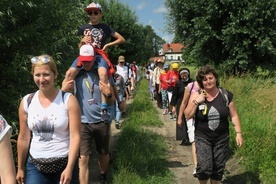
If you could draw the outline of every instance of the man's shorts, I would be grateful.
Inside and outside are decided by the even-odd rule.
[[[92,150],[92,144],[93,140],[95,141],[96,149],[98,153],[98,154],[103,155],[109,154],[109,142],[111,133],[110,130],[110,123],[105,123],[102,121],[103,122],[95,123],[82,123],[81,128],[81,136],[80,151],[80,155],[87,155],[91,154]]]

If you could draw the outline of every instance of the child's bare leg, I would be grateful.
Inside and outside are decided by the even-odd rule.
[[[102,103],[101,102],[102,115],[102,119],[105,120],[109,120],[110,116],[109,114],[108,116],[107,107],[108,107],[107,100],[108,96],[104,96],[108,94],[103,95],[105,94],[101,93],[101,97]],[[107,69],[104,67],[99,67],[98,70],[99,77],[100,81],[106,84],[108,84],[108,78]]]
[[[66,74],[64,79],[62,83],[62,88],[60,88],[64,91],[72,91],[73,85],[71,85],[70,86],[69,81],[74,80],[77,75],[79,72],[80,71],[75,68],[71,67],[66,71]]]
[[[69,81],[70,80],[74,80],[77,75],[79,72],[80,71],[75,68],[71,67],[67,70],[65,78],[65,80]]]
[[[106,84],[108,84],[108,76],[106,68],[102,67],[99,67],[98,70],[99,77],[100,81]],[[107,103],[107,101],[105,96],[102,92],[102,103],[108,104]]]

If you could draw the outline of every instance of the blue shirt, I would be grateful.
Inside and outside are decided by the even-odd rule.
[[[84,123],[97,123],[101,121],[101,92],[99,88],[99,78],[98,73],[96,69],[92,69],[91,71],[86,71],[82,68],[77,76],[76,75],[75,82],[75,95],[79,103],[81,110],[81,122]],[[109,80],[110,86],[114,86],[114,79],[110,76]]]

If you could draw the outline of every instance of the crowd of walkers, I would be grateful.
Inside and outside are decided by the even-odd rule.
[[[218,74],[214,67],[207,65],[199,69],[196,75],[196,80],[191,79],[189,68],[179,68],[178,63],[172,63],[169,67],[169,63],[164,63],[160,58],[151,64],[145,69],[149,85],[149,89],[152,100],[156,100],[157,108],[163,109],[163,115],[169,114],[170,118],[176,122],[176,139],[181,141],[180,145],[187,146],[192,145],[192,154],[194,165],[193,176],[198,178],[200,184],[206,184],[209,180],[213,184],[220,183],[223,175],[229,149],[229,116],[236,133],[236,143],[239,148],[243,143],[240,121],[234,104],[233,95],[231,92],[220,87]]]
[[[136,67],[135,71],[125,64],[125,56],[118,56],[118,65],[114,65],[115,71],[109,78],[108,84],[101,82],[97,69],[97,55],[93,46],[84,44],[80,48],[80,52],[77,60],[82,65],[74,79],[63,81],[62,89],[56,89],[55,82],[58,72],[56,64],[52,57],[48,55],[35,56],[31,60],[33,79],[38,88],[36,92],[25,95],[20,103],[19,112],[20,129],[17,143],[18,159],[17,174],[13,162],[13,156],[9,139],[11,128],[2,115],[0,118],[0,139],[1,157],[5,158],[5,169],[1,163],[0,170],[1,183],[25,183],[29,184],[38,183],[89,183],[89,157],[91,153],[92,138],[94,139],[96,147],[100,172],[100,183],[106,183],[106,174],[109,164],[110,127],[112,120],[115,120],[115,127],[119,129],[121,116],[125,111],[125,102],[133,92],[139,79],[139,69],[133,61],[132,66]],[[210,180],[212,184],[221,182],[229,149],[229,124],[228,117],[230,117],[236,133],[236,143],[239,148],[243,143],[241,127],[238,115],[233,100],[233,93],[220,87],[218,73],[212,66],[206,65],[198,70],[195,81],[191,79],[189,68],[179,68],[178,64],[169,65],[159,59],[155,64],[151,64],[145,74],[148,78],[151,97],[155,100],[158,108],[163,109],[163,115],[168,115],[176,124],[176,140],[181,140],[181,145],[192,145],[192,151],[195,167],[192,174],[203,184]],[[105,95],[109,117],[107,121],[102,115],[101,101],[102,93]],[[65,91],[70,91],[75,87],[74,95]],[[77,67],[75,61],[71,67]],[[171,91],[171,98],[168,96]]]
[[[125,116],[126,110],[126,100],[130,99],[137,83],[139,80],[139,69],[135,61],[127,64],[123,55],[118,57],[117,65],[112,65],[105,50],[111,46],[121,44],[126,41],[122,36],[107,25],[100,22],[103,12],[101,5],[93,2],[88,5],[84,10],[87,14],[90,20],[87,24],[80,26],[77,34],[82,37],[79,44],[79,55],[67,71],[61,89],[56,88],[56,81],[59,74],[55,60],[49,55],[45,54],[40,55],[30,58],[31,68],[31,72],[33,76],[33,80],[37,87],[36,91],[23,95],[18,111],[19,119],[19,133],[17,143],[17,171],[16,173],[10,141],[11,132],[11,128],[2,115],[0,117],[0,146],[1,150],[0,155],[4,160],[0,165],[0,184],[13,184],[17,182],[19,184],[71,184],[89,184],[89,159],[92,152],[92,141],[94,141],[98,156],[99,174],[99,183],[103,184],[107,182],[107,172],[110,160],[109,156],[110,154],[111,122],[115,119],[115,127],[121,129],[121,116]],[[109,37],[113,37],[112,41],[108,43]]]
[[[111,46],[125,43],[125,38],[105,24],[100,23],[103,12],[102,7],[97,3],[93,2],[84,9],[90,19],[89,23],[80,27],[77,34],[81,36],[79,47],[79,55],[67,71],[61,89],[56,88],[56,80],[59,73],[55,61],[50,55],[44,54],[31,58],[31,72],[33,76],[33,80],[37,87],[35,92],[25,94],[20,103],[18,111],[19,119],[19,133],[17,143],[17,173],[15,169],[10,141],[11,129],[4,117],[0,114],[0,156],[3,160],[0,165],[0,183],[5,184],[38,184],[79,184],[89,184],[89,159],[92,152],[92,142],[93,140],[98,154],[99,182],[103,184],[107,181],[107,172],[110,160],[109,155],[110,151],[111,123],[114,119],[117,130],[121,128],[121,118],[126,115],[126,100],[130,99],[140,78],[141,72],[135,61],[128,63],[123,55],[119,56],[116,65],[112,65],[105,50]],[[167,115],[176,123],[176,140],[180,140],[182,145],[192,145],[195,168],[193,172],[194,176],[198,177],[200,183],[205,184],[210,179],[212,184],[221,182],[229,147],[229,123],[228,119],[230,115],[236,134],[236,142],[239,147],[243,145],[243,140],[239,118],[233,100],[233,94],[229,91],[219,87],[219,75],[214,68],[208,65],[199,69],[196,76],[196,81],[191,80],[189,68],[180,68],[179,63],[166,64],[161,58],[145,67],[145,75],[149,82],[149,90],[151,99],[156,101],[158,108],[163,109],[163,115]],[[107,43],[108,37],[113,37],[112,42]]]

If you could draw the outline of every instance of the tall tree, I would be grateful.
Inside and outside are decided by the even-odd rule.
[[[62,75],[64,66],[68,69],[69,63],[64,62],[64,58],[68,58],[75,50],[77,51],[76,37],[71,33],[75,31],[76,27],[71,22],[78,22],[77,17],[80,17],[80,10],[71,11],[72,7],[80,7],[79,3],[73,1],[59,0],[56,1],[52,0],[45,1],[47,0],[16,1],[12,2],[7,0],[0,1],[0,14],[1,18],[0,35],[0,51],[1,49],[0,64],[1,70],[0,75],[1,81],[0,86],[1,90],[0,94],[1,100],[1,110],[5,115],[8,114],[8,118],[17,116],[17,109],[18,101],[22,95],[27,93],[35,89],[33,81],[30,74],[30,57],[46,53],[52,55],[57,61],[60,67],[59,71]]]
[[[135,12],[131,10],[129,6],[122,3],[117,0],[112,0],[108,1],[104,0],[97,1],[103,6],[104,12],[104,17],[103,22],[111,26],[115,30],[119,32],[127,41],[123,45],[117,46],[114,48],[110,48],[109,54],[113,61],[116,63],[118,55],[121,54],[125,55],[126,59],[130,62],[134,60],[138,62],[147,60],[155,54],[153,50],[154,44],[152,41],[154,37],[159,39],[160,41],[160,37],[156,35],[156,34],[150,25],[143,26],[138,22],[138,18],[135,14]]]
[[[171,28],[175,31],[176,39],[183,42],[187,47],[184,52],[184,59],[189,62],[194,62],[199,65],[203,65],[208,63],[212,63],[230,73],[238,73],[246,71],[256,71],[258,67],[269,70],[274,73],[276,66],[276,51],[275,47],[276,41],[275,31],[276,23],[276,4],[275,0],[260,1],[250,0],[213,0],[207,1],[201,0],[197,1],[187,0],[166,0],[166,4],[170,10],[167,18]]]
[[[89,18],[83,9],[92,1],[77,0],[31,0],[27,1],[23,0],[2,0],[0,3],[0,16],[1,20],[0,29],[0,48],[1,52],[0,59],[0,77],[1,81],[0,86],[0,90],[1,105],[0,110],[8,120],[16,120],[18,103],[22,95],[32,92],[36,89],[30,71],[31,65],[30,61],[31,57],[43,54],[48,54],[54,57],[57,62],[59,73],[57,84],[59,85],[64,77],[65,72],[73,61],[78,55],[78,43],[80,39],[76,34],[78,27],[88,22]],[[157,37],[153,30],[138,23],[138,19],[134,12],[127,6],[115,0],[99,0],[104,10],[104,15],[103,22],[109,25],[125,37],[126,43],[122,45],[110,48],[108,52],[113,62],[116,63],[117,58],[120,54],[124,54],[129,61],[135,60],[138,62],[145,60],[154,55],[153,49],[152,37]]]

